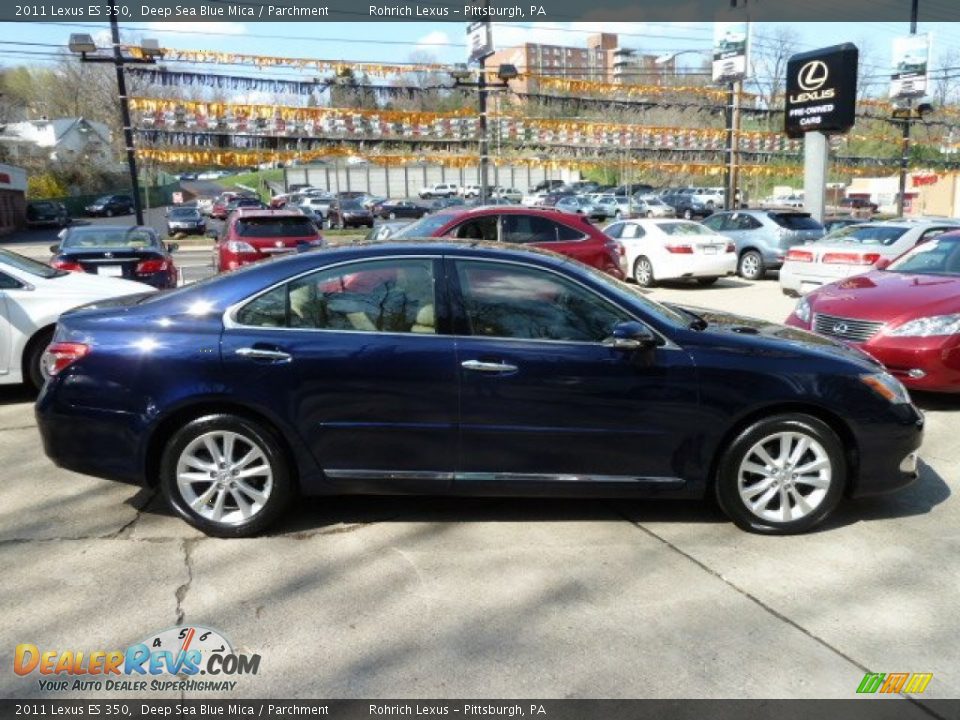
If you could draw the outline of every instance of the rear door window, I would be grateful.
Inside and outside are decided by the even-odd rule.
[[[503,241],[516,244],[524,244],[579,240],[583,238],[585,234],[572,228],[544,217],[533,215],[512,214],[503,216]]]

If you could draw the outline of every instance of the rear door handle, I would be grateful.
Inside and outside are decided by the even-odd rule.
[[[235,350],[235,354],[242,357],[257,360],[262,360],[277,363],[286,363],[292,361],[292,355],[283,351],[264,348],[252,347],[243,347]]]
[[[488,373],[512,373],[518,370],[518,366],[500,362],[488,362],[477,360],[468,360],[461,363],[462,368],[470,371]]]

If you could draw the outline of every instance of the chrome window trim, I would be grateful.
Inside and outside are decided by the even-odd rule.
[[[330,269],[365,261],[354,259],[309,270],[286,278],[229,306],[222,315],[222,321],[225,329],[242,329],[296,332],[327,333],[344,333],[366,335],[374,334],[387,336],[460,339],[481,339],[514,342],[599,346],[601,342],[559,340],[528,338],[509,338],[505,337],[432,333],[404,333],[400,332],[313,328],[271,327],[267,326],[245,325],[236,321],[235,314],[241,307],[287,283],[293,282],[321,270]],[[596,291],[577,280],[550,268],[515,260],[456,255],[419,255],[391,255],[369,260],[374,261],[397,259],[462,260],[475,260],[520,266],[542,270],[562,278],[581,287],[587,292],[598,295]],[[658,349],[671,350],[683,350],[679,346],[633,312],[625,308],[616,300],[600,296],[605,301],[615,306],[633,320],[643,323],[664,342]]]

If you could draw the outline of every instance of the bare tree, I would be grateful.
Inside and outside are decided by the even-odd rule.
[[[768,34],[755,33],[753,40],[750,57],[750,88],[758,93],[763,106],[767,108],[777,106],[785,88],[787,64],[791,56],[797,53],[799,48],[798,34],[794,28],[787,26],[777,26]]]
[[[948,47],[939,57],[931,75],[931,89],[930,94],[933,99],[935,106],[939,108],[957,101],[960,96],[960,58],[960,49],[953,47]]]

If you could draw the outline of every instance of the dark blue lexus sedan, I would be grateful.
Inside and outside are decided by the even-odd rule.
[[[277,259],[167,293],[128,297],[92,305],[62,315],[45,361],[49,378],[35,406],[46,452],[59,465],[83,473],[160,487],[175,513],[212,536],[248,536],[264,530],[298,494],[409,494],[715,497],[732,520],[745,529],[769,533],[801,533],[824,519],[843,498],[900,488],[915,479],[923,421],[902,385],[865,354],[803,331],[740,317],[656,304],[631,287],[569,259],[542,251],[472,243],[420,242],[352,246]]]

